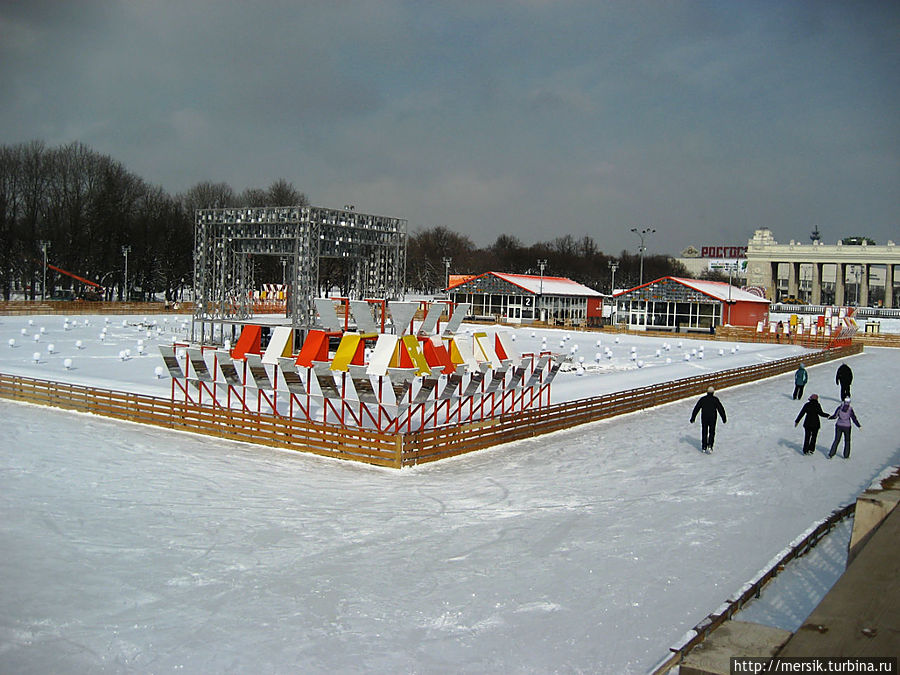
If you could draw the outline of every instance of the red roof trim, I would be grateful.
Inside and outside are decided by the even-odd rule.
[[[688,279],[670,276],[665,276],[613,295],[613,298],[633,292],[665,280],[670,280],[687,287],[718,302],[726,302],[726,301],[711,294],[701,288],[690,283],[700,281],[705,284],[714,284],[726,287],[729,285],[725,282],[700,280]],[[732,302],[755,302],[748,299],[746,300],[737,300]],[[764,298],[760,298],[759,302],[769,302]]]
[[[488,274],[487,272],[479,275],[472,275],[454,284],[449,285],[445,290],[449,291],[462,285],[470,282],[476,279],[483,277]]]
[[[519,279],[540,280],[547,282],[561,282],[581,287],[583,285],[566,277],[531,275],[508,273],[490,271],[477,275],[473,275],[466,279],[450,285],[445,290],[449,291],[462,285],[489,275],[493,276],[498,279],[515,286],[525,292],[533,295],[537,294],[533,291],[523,286],[515,280]]]

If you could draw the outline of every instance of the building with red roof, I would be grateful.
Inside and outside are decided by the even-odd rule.
[[[599,325],[602,320],[603,294],[568,278],[495,272],[487,272],[482,274],[451,281],[448,291],[451,301],[471,303],[471,315],[508,323],[528,323],[534,321],[546,322],[555,325]]]
[[[718,325],[754,326],[768,318],[770,300],[724,282],[669,277],[663,277],[643,285],[613,295],[615,320],[637,330],[670,330],[678,332],[695,331],[712,331]]]

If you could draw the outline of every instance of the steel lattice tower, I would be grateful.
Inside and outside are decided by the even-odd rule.
[[[374,297],[397,300],[403,296],[407,245],[407,220],[348,211],[305,206],[285,207],[254,207],[203,209],[196,211],[194,261],[195,306],[192,329],[192,340],[215,341],[215,332],[218,325],[220,342],[224,342],[224,325],[247,321],[252,315],[251,292],[254,288],[252,255],[278,256],[287,260],[289,287],[288,310],[294,329],[307,329],[315,324],[316,315],[312,299],[317,295],[320,258],[339,258],[351,260],[353,265],[351,296],[357,298]]]

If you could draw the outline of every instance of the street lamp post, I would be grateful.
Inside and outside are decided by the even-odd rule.
[[[443,257],[442,261],[445,267],[445,290],[447,290],[449,296],[449,274],[450,266],[452,262],[452,257]]]
[[[121,250],[124,257],[124,278],[123,297],[123,301],[128,302],[128,254],[132,248],[128,245],[124,245],[126,246],[122,246]]]
[[[615,290],[614,280],[616,271],[619,265],[618,261],[608,260],[608,266],[611,272],[611,286],[610,295],[613,300],[612,315],[612,323],[614,326],[616,322],[615,320],[617,313],[617,304],[613,297]]]
[[[538,309],[538,320],[543,322],[542,309],[543,282],[544,270],[548,263],[547,259],[541,259],[537,260],[540,271],[540,282],[537,311]]]
[[[51,243],[45,240],[41,240],[39,243],[43,256],[43,270],[42,293],[42,301],[46,301],[46,291],[47,269],[47,250]]]
[[[729,277],[728,298],[727,302],[728,308],[728,325],[730,326],[732,302],[732,276],[734,269],[735,262],[729,262],[728,268],[729,270]]]
[[[656,232],[656,230],[650,227],[639,230],[636,228],[631,228],[631,231],[639,236],[640,240],[640,245],[639,249],[640,255],[640,268],[639,285],[643,285],[643,259],[646,248],[644,244],[646,235],[652,234]]]

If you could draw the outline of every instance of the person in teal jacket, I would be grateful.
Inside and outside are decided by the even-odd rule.
[[[802,400],[804,388],[808,380],[808,374],[802,362],[800,364],[798,369],[795,373],[795,385],[792,397],[795,400]]]

